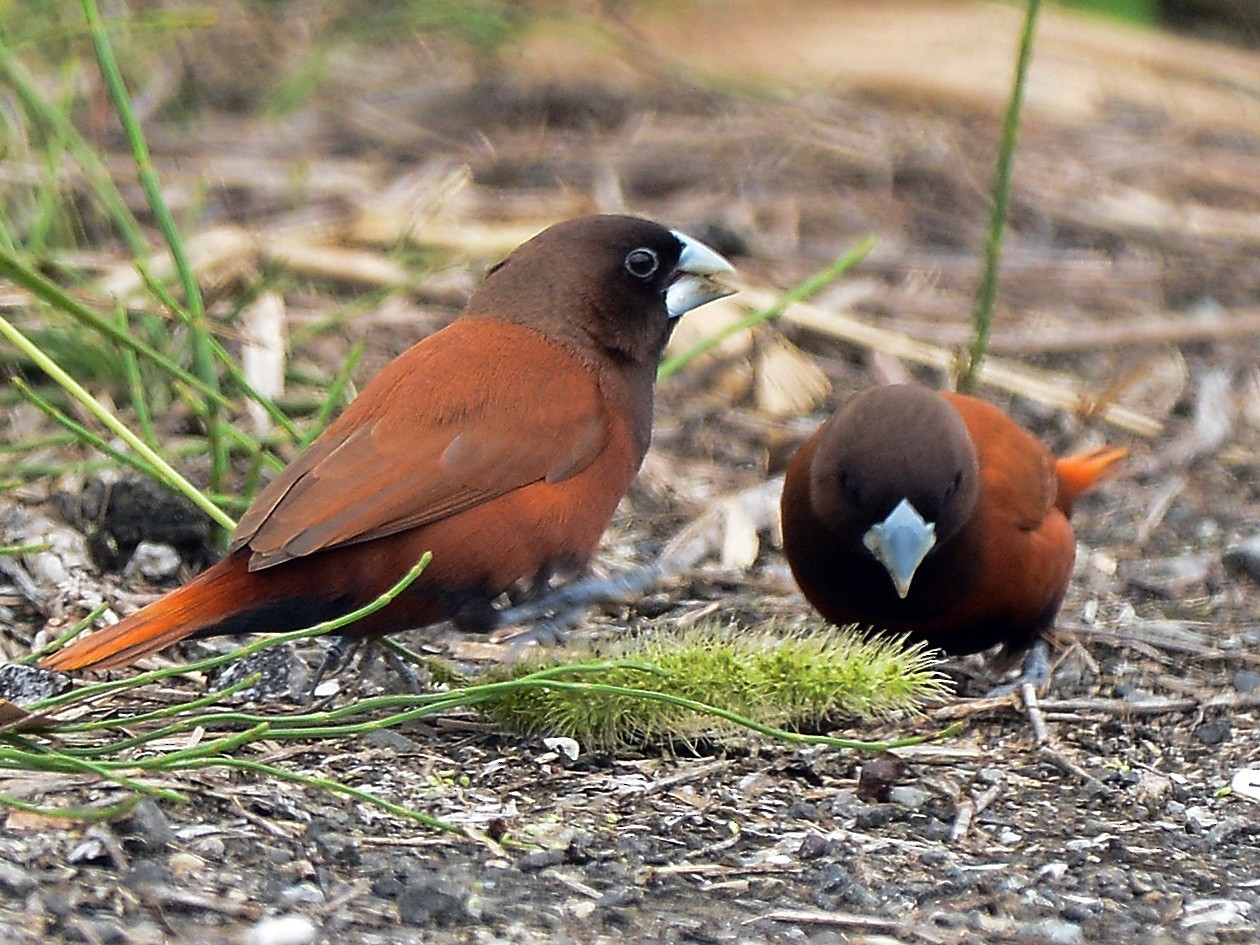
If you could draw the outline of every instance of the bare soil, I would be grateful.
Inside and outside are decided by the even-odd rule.
[[[1046,26],[1048,68],[1059,77],[1069,47],[1092,77],[1145,68],[1142,85],[1057,87],[1088,105],[1029,108],[1024,124],[993,353],[1071,396],[1078,410],[1052,406],[1021,382],[982,388],[1058,451],[1106,438],[1132,447],[1129,473],[1079,504],[1077,575],[1061,616],[1056,677],[1037,705],[978,698],[1000,674],[991,658],[950,663],[960,696],[916,719],[837,727],[837,733],[871,739],[968,720],[961,736],[903,753],[881,781],[870,757],[748,740],[569,758],[538,740],[507,737],[471,714],[329,747],[274,746],[266,760],[344,780],[510,844],[441,835],[330,795],[227,772],[165,778],[189,797],[184,805],[143,804],[126,820],[84,827],[11,811],[0,841],[0,939],[9,942],[570,942],[1253,943],[1260,918],[1260,807],[1226,788],[1237,772],[1260,767],[1260,564],[1226,550],[1260,534],[1260,174],[1260,55],[1202,45],[1090,27],[1078,49],[1055,18]],[[293,353],[295,364],[331,375],[355,338],[370,344],[359,377],[454,315],[480,269],[525,227],[574,213],[625,208],[676,224],[732,254],[750,286],[788,287],[874,233],[872,256],[813,303],[954,352],[968,339],[1006,72],[977,74],[975,96],[881,76],[776,85],[762,71],[741,86],[739,36],[729,37],[727,73],[715,79],[707,31],[692,60],[662,37],[660,18],[616,26],[601,56],[569,56],[567,29],[538,29],[509,48],[478,56],[436,39],[326,48],[320,95],[282,118],[261,113],[259,98],[318,45],[321,21],[223,6],[222,23],[154,64],[149,134],[178,214],[200,207],[193,235],[250,233],[252,238],[201,269],[215,312],[225,316],[244,287],[276,268],[293,332],[369,299],[340,332],[318,334]],[[910,376],[937,386],[950,379],[914,360],[785,321],[661,384],[653,452],[609,533],[604,564],[613,570],[646,560],[714,500],[766,481],[837,401],[873,382]],[[718,617],[738,626],[812,623],[770,533],[750,563],[712,558],[642,600],[600,608],[579,637]],[[109,561],[72,594],[53,586],[36,602],[11,572],[0,592],[12,620],[3,645],[16,658],[50,614],[72,623],[91,590],[122,607],[156,590]],[[103,804],[118,795],[94,779],[6,772],[0,790],[44,804]],[[80,523],[51,497],[82,484],[38,481],[15,492],[14,509]],[[438,631],[409,641],[464,660],[504,654],[507,648]],[[377,663],[342,677],[341,700],[401,684]],[[923,49],[913,11],[939,5],[902,4],[884,39]],[[196,121],[165,117],[162,98],[194,87],[201,99]],[[1098,418],[1104,405],[1121,404],[1152,421],[1145,435]],[[433,276],[399,290],[381,272],[437,258]],[[16,410],[4,438],[30,437],[35,420]],[[102,236],[103,279],[126,257]],[[127,168],[117,131],[104,129],[99,144]],[[954,45],[941,51],[941,75],[968,60]],[[313,244],[340,252],[335,264],[298,253]],[[814,394],[800,351],[831,388]],[[421,218],[420,236],[398,238],[407,213]],[[776,49],[771,16],[752,39]],[[197,564],[198,541],[181,533],[185,558]],[[1229,84],[1207,65],[1229,55]],[[1200,93],[1211,109],[1173,108]],[[470,182],[445,192],[463,165]]]

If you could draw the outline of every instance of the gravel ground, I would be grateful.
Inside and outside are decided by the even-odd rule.
[[[569,757],[541,740],[510,737],[469,713],[334,745],[258,744],[248,755],[302,773],[331,775],[467,829],[469,836],[439,833],[328,793],[223,770],[152,777],[187,796],[183,804],[142,803],[123,819],[87,825],[11,809],[0,837],[0,940],[15,943],[593,942],[1254,943],[1260,914],[1260,808],[1239,793],[1221,795],[1237,773],[1260,768],[1260,550],[1260,341],[1255,327],[1255,239],[1239,228],[1260,211],[1260,120],[1161,109],[1144,88],[1140,104],[1113,96],[1087,113],[1033,110],[1026,116],[994,353],[1080,399],[1076,413],[998,386],[983,389],[1059,451],[1104,437],[1133,449],[1129,473],[1079,503],[1077,575],[1061,616],[1056,679],[1037,701],[977,699],[998,677],[992,658],[949,663],[960,697],[891,723],[838,725],[830,733],[872,739],[966,723],[960,735],[883,758],[745,739]],[[391,260],[361,229],[416,187],[466,162],[471,175],[444,220],[464,258],[517,223],[624,205],[722,244],[752,285],[789,286],[873,232],[879,246],[857,272],[816,299],[817,305],[951,349],[966,338],[999,114],[972,101],[906,96],[904,86],[816,87],[790,101],[723,94],[648,60],[598,76],[573,63],[561,85],[532,58],[485,63],[430,44],[400,41],[388,57],[339,48],[328,53],[326,95],[281,120],[241,98],[291,66],[311,36],[287,37],[265,13],[236,12],[174,57],[202,87],[206,111],[191,125],[154,115],[148,130],[173,202],[202,201],[201,231],[247,228],[270,239],[315,227],[381,265]],[[661,386],[654,451],[610,531],[603,563],[614,569],[647,559],[718,498],[764,483],[837,400],[879,379],[945,380],[914,357],[829,336],[789,319]],[[206,560],[204,529],[168,514],[132,534],[133,514],[106,523],[97,485],[74,478],[23,482],[0,514],[4,544],[57,534],[94,561],[52,578],[30,557],[5,566],[0,589],[11,659],[28,651],[37,629],[69,624],[101,599],[125,610]],[[771,533],[740,562],[712,557],[638,601],[599,608],[580,637],[721,618],[738,626],[811,624]],[[293,356],[302,367],[339,365],[353,339],[369,341],[361,376],[452,315],[474,280],[460,258],[421,285],[387,295],[339,333],[318,335]],[[280,289],[296,329],[332,316],[365,291],[363,284],[294,263]],[[0,792],[44,805],[106,805],[121,794],[91,777],[2,771]],[[267,260],[249,256],[206,275],[218,314]],[[410,642],[467,661],[505,655],[506,647],[439,632]],[[1116,401],[1157,422],[1154,436],[1087,421],[1088,405]],[[341,676],[341,701],[399,686],[399,679],[376,663]],[[1233,51],[1234,93],[1260,87],[1260,61]],[[1180,96],[1223,94],[1217,79],[1171,70]],[[40,429],[29,413],[13,411],[3,438],[15,442]],[[787,409],[770,389],[783,351],[790,362]],[[163,543],[146,561],[123,572],[140,537]],[[304,192],[294,201],[293,150],[303,154]],[[263,34],[278,45],[267,58],[244,38]],[[182,697],[204,685],[197,678],[169,684]]]

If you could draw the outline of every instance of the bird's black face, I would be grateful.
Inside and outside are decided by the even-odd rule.
[[[885,520],[904,500],[923,520],[934,528],[937,547],[947,541],[970,517],[979,496],[979,474],[974,447],[960,416],[948,404],[930,391],[905,384],[872,389],[855,398],[831,421],[821,435],[811,470],[811,497],[818,516],[849,535],[862,536],[873,526]]]

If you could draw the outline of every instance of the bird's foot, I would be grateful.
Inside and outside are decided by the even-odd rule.
[[[526,647],[531,645],[546,646],[563,646],[567,644],[567,634],[580,622],[582,615],[582,608],[576,607],[564,612],[552,615],[537,621],[528,627],[502,637],[502,641],[510,645],[510,659],[514,660],[520,657]]]
[[[661,569],[655,563],[621,574],[605,577],[588,576],[542,593],[536,597],[500,611],[499,626],[513,626],[532,622],[546,616],[550,619],[563,618],[571,625],[576,622],[576,612],[597,603],[623,599],[641,594],[651,588],[661,578]]]
[[[338,636],[329,643],[319,664],[316,668],[307,689],[303,703],[308,704],[314,701],[317,689],[326,676],[336,674],[345,664],[349,662],[365,642],[362,637]]]
[[[986,694],[988,698],[998,698],[1021,690],[1024,685],[1031,685],[1035,691],[1041,691],[1050,680],[1052,669],[1049,657],[1049,644],[1044,638],[1038,637],[1032,644],[1024,657],[1021,674],[1014,680],[996,687]]]

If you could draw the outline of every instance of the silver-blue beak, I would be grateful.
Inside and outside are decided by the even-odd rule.
[[[699,306],[734,293],[735,289],[722,283],[715,278],[735,274],[735,269],[725,258],[703,243],[674,229],[673,234],[684,246],[671,283],[666,292],[666,307],[671,318],[677,318]]]
[[[908,595],[913,577],[923,560],[936,543],[933,524],[924,520],[908,499],[903,499],[883,521],[872,526],[863,537],[863,544],[883,565],[891,577],[899,597],[903,600]]]

